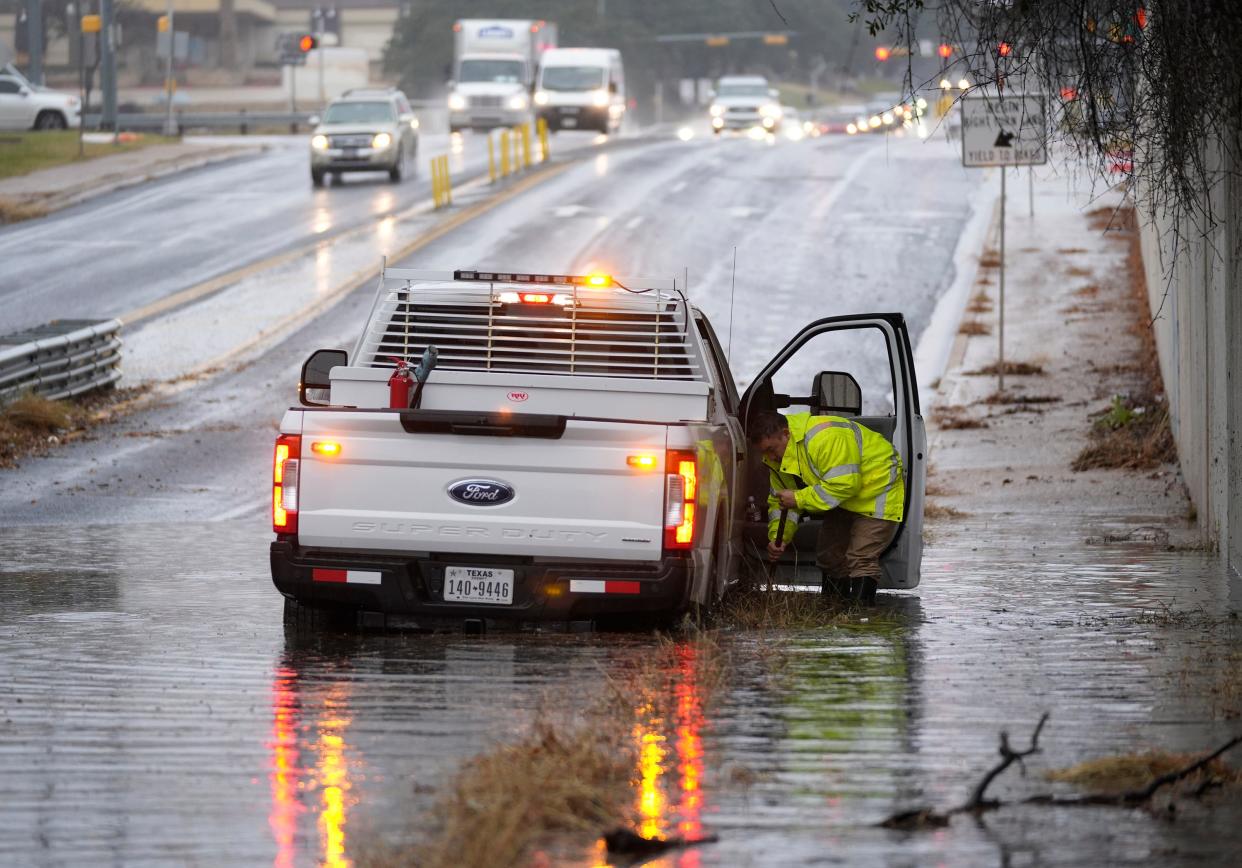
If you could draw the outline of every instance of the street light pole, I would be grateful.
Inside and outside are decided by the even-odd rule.
[[[320,111],[326,106],[324,72],[324,39],[326,10],[316,7],[316,28],[318,64],[318,86]]]
[[[42,0],[25,0],[26,12],[27,42],[29,59],[28,66],[28,78],[35,86],[44,84],[43,67],[43,23]]]
[[[173,0],[167,1],[168,53],[165,87],[166,93],[166,116],[164,130],[165,136],[174,136],[177,132],[173,114],[174,78],[174,62],[176,42],[175,38],[174,13],[174,5]]]
[[[113,36],[115,20],[113,0],[100,0],[101,27],[100,42],[100,79],[102,103],[101,128],[106,130],[115,131],[117,123],[117,102],[116,71]]]

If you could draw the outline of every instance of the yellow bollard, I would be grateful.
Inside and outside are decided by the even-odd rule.
[[[431,166],[433,201],[434,207],[438,209],[443,206],[451,204],[451,179],[448,156],[432,157]]]
[[[547,161],[549,157],[548,128],[546,119],[540,118],[537,123],[537,134],[539,139],[540,149],[540,161]]]
[[[442,193],[445,205],[452,205],[452,190],[451,175],[449,161],[449,157],[446,155],[440,158],[442,161]]]
[[[497,169],[495,157],[495,147],[494,138],[489,132],[488,137],[488,158],[489,182],[494,183],[497,179]]]
[[[501,168],[500,173],[502,177],[507,177],[510,173],[510,152],[509,139],[510,135],[508,130],[503,130],[500,134],[499,138],[500,158]]]
[[[520,131],[518,127],[513,127],[511,134],[512,156],[511,160],[515,173],[521,168],[520,155]]]
[[[524,167],[529,168],[532,164],[532,144],[531,125],[528,123],[521,126],[521,134],[523,162]]]

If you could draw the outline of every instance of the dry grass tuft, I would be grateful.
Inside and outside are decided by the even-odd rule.
[[[973,296],[966,310],[971,313],[986,313],[992,311],[994,307],[993,302],[985,292],[980,291]]]
[[[1024,404],[1048,404],[1061,402],[1062,398],[1058,396],[1044,395],[1026,395],[1022,394],[994,392],[978,402],[989,405]]]
[[[46,216],[49,212],[47,207],[36,202],[30,202],[14,199],[0,197],[0,225],[16,223],[28,220],[36,219]]]
[[[742,630],[787,630],[810,629],[837,626],[851,622],[853,610],[847,602],[826,597],[818,591],[756,590],[732,594],[725,602],[719,616],[720,626]]]
[[[25,394],[3,409],[3,418],[5,422],[19,429],[23,429],[36,433],[49,433],[68,428],[73,424],[73,414],[70,405],[63,401],[51,400],[35,394]]]
[[[1089,252],[1084,248],[1059,248],[1056,252],[1063,255],[1084,253]]]
[[[665,739],[673,736],[666,729],[679,721],[689,687],[700,712],[709,705],[731,668],[727,655],[711,633],[695,632],[681,639],[663,638],[621,676],[604,680],[608,691],[579,715],[542,708],[527,731],[515,740],[490,748],[465,763],[448,783],[433,809],[425,816],[410,818],[413,829],[428,830],[426,837],[399,846],[375,841],[360,854],[357,864],[371,868],[417,865],[421,868],[469,868],[529,864],[533,850],[548,843],[586,850],[606,828],[636,824],[634,777],[639,758],[637,732],[663,732]]]
[[[1148,469],[1177,461],[1176,445],[1171,430],[1167,405],[1153,399],[1122,398],[1116,395],[1112,408],[1096,415],[1089,442],[1072,462],[1071,469],[1077,472],[1094,469]]]
[[[1096,284],[1092,283],[1084,285],[1084,286],[1074,291],[1074,295],[1081,298],[1093,298],[1099,295],[1100,287]]]
[[[973,319],[964,321],[959,328],[958,333],[963,335],[972,336],[983,336],[991,334],[991,328],[986,324]]]
[[[968,516],[968,514],[949,506],[944,505],[932,500],[926,500],[924,506],[924,516],[925,520],[934,521],[942,521],[952,519],[960,519]]]
[[[966,408],[959,405],[948,405],[936,409],[933,413],[931,419],[934,426],[942,430],[965,430],[987,428],[989,424],[984,420],[971,416]]]
[[[1099,207],[1087,213],[1088,226],[1095,231],[1114,233],[1129,233],[1137,231],[1137,219],[1133,207]]]
[[[1067,276],[1074,277],[1089,277],[1095,273],[1090,269],[1083,268],[1079,266],[1070,266],[1065,272]]]
[[[1161,751],[1148,752],[1108,757],[1087,761],[1068,768],[1049,771],[1044,776],[1049,780],[1067,783],[1093,794],[1112,794],[1141,789],[1157,777],[1179,770],[1194,763],[1202,754],[1180,754]],[[1204,769],[1178,783],[1180,787],[1192,787],[1214,777],[1222,783],[1235,785],[1242,782],[1242,772],[1228,766],[1220,759],[1216,759]]]
[[[999,253],[995,251],[988,251],[981,256],[979,262],[980,267],[984,269],[990,269],[999,268],[1002,263]]]
[[[1008,375],[1029,376],[1039,376],[1045,374],[1042,366],[1036,364],[1024,362],[1006,361],[1004,365],[1004,373]],[[966,375],[977,376],[995,376],[998,372],[998,365],[994,363],[976,370],[966,371]]]

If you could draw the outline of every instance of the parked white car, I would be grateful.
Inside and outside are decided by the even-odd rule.
[[[746,570],[766,572],[768,471],[745,437],[745,421],[760,412],[786,407],[852,417],[894,443],[906,469],[906,518],[883,562],[883,588],[913,588],[919,583],[926,446],[908,334],[901,313],[829,317],[805,325],[739,396],[722,347],[705,315],[688,304],[679,281],[585,275],[512,274],[477,271],[436,272],[384,269],[368,324],[353,350],[318,350],[304,364],[299,389],[302,404],[285,412],[273,460],[271,571],[290,623],[311,625],[340,617],[373,626],[481,627],[490,621],[586,621],[646,615],[664,619],[714,605]],[[820,586],[814,548],[820,520],[805,516],[777,568],[777,580]]]
[[[75,127],[79,124],[80,100],[76,95],[60,92],[32,84],[11,64],[0,68],[0,129],[13,130],[54,130]]]

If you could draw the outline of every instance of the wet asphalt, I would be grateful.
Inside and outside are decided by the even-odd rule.
[[[13,528],[0,531],[6,604],[0,615],[0,763],[5,768],[0,850],[9,864],[348,864],[380,841],[418,840],[437,789],[461,761],[497,742],[515,737],[550,700],[561,712],[584,707],[656,651],[655,639],[641,634],[442,636],[381,634],[286,637],[266,572],[264,528],[251,521],[221,523]],[[648,723],[657,758],[635,769],[635,806],[647,833],[715,832],[722,840],[653,865],[929,864],[1220,864],[1242,844],[1236,803],[1169,820],[1138,810],[1025,808],[957,820],[947,829],[915,835],[874,828],[889,813],[909,806],[958,804],[995,759],[998,732],[1007,728],[1019,745],[1043,711],[1052,715],[1026,779],[1011,771],[992,793],[1010,797],[1050,789],[1039,771],[1148,745],[1196,752],[1233,734],[1209,688],[1231,674],[1221,653],[1242,638],[1230,614],[1242,610],[1242,589],[1203,554],[1158,552],[1142,544],[1087,546],[1070,535],[1032,546],[1034,528],[1011,519],[1004,528],[970,520],[960,528],[936,525],[919,592],[887,595],[844,627],[782,634],[725,633],[731,671],[711,698],[689,669],[667,672],[680,697],[677,716]]]

